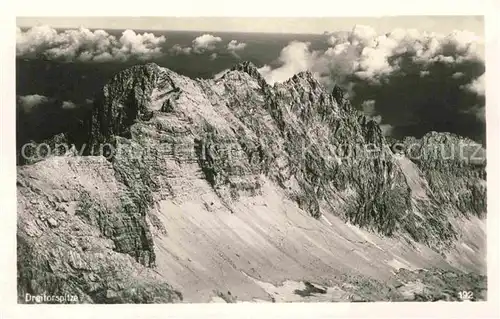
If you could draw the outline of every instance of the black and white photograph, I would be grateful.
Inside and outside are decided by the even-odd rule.
[[[17,16],[15,40],[16,178],[17,227],[16,232],[17,304],[129,304],[433,302],[488,302],[487,217],[494,212],[487,210],[485,75],[485,16],[412,16],[368,17],[183,17],[165,16],[53,17]]]

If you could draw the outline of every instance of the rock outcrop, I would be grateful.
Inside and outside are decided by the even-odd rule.
[[[181,294],[172,289],[151,267],[154,257],[150,230],[140,214],[142,208],[136,206],[126,186],[116,180],[112,165],[103,158],[89,157],[54,157],[18,169],[18,233],[17,237],[18,259],[18,293],[20,302],[25,302],[25,295],[76,296],[78,302],[95,303],[173,302],[181,300]]]
[[[69,136],[83,155],[67,154],[18,168],[19,222],[19,292],[37,293],[41,291],[77,293],[82,300],[90,302],[176,302],[187,282],[172,275],[186,276],[185,269],[202,282],[202,288],[189,292],[193,300],[207,300],[211,280],[221,280],[221,274],[214,275],[212,267],[227,267],[241,289],[250,283],[241,273],[255,272],[256,277],[272,268],[269,280],[285,279],[287,269],[307,277],[335,276],[348,270],[333,254],[368,248],[357,256],[367,265],[355,270],[358,274],[380,278],[390,277],[387,265],[374,266],[370,258],[390,258],[388,253],[379,251],[382,244],[404,246],[422,258],[422,267],[441,264],[448,268],[477,271],[484,261],[472,259],[447,263],[448,256],[457,255],[457,242],[464,240],[458,221],[480,223],[485,216],[485,161],[470,160],[475,143],[457,136],[433,133],[419,140],[409,139],[402,142],[402,154],[392,151],[379,126],[354,109],[338,87],[329,93],[309,72],[299,73],[287,81],[269,86],[252,63],[243,62],[215,80],[190,79],[155,64],[134,66],[115,75],[96,97],[94,109],[77,137]],[[439,154],[424,158],[412,158],[408,150],[420,152],[436,145],[449,149],[460,143],[467,143],[469,157],[444,158]],[[259,250],[267,251],[283,262],[290,260],[290,266],[269,264]],[[249,245],[248,251],[230,254],[220,247],[228,245],[245,249],[244,242]],[[305,235],[304,229],[318,232],[325,242],[321,244]],[[204,259],[195,253],[197,245],[213,250]],[[300,245],[316,247],[308,253],[296,251]],[[290,225],[300,230],[300,235],[287,235]],[[240,298],[252,299],[264,293],[260,291]],[[248,265],[240,265],[241,258],[248,258]],[[348,235],[348,229],[357,229],[355,234]],[[198,216],[202,211],[214,217]],[[310,266],[315,261],[321,260],[321,265]],[[478,148],[480,155],[484,160],[484,150]],[[356,243],[355,236],[366,238]],[[364,240],[373,235],[377,240]]]

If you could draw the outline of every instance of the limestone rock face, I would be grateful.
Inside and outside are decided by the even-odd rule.
[[[20,286],[22,291],[39,292],[43,289],[76,292],[89,302],[152,302],[179,301],[179,292],[187,283],[173,274],[185,276],[184,267],[202,278],[222,278],[207,265],[231,265],[234,280],[249,283],[240,273],[259,272],[251,263],[258,262],[261,275],[270,267],[281,267],[281,274],[290,270],[268,262],[258,252],[274,247],[277,258],[289,259],[307,244],[319,250],[311,255],[322,260],[326,268],[311,270],[306,255],[289,263],[298,274],[300,269],[311,276],[339,271],[347,266],[335,266],[334,253],[351,251],[353,242],[347,233],[352,229],[378,237],[381,243],[355,258],[363,258],[366,268],[357,272],[368,276],[376,271],[387,272],[366,261],[372,258],[391,258],[374,248],[394,240],[402,245],[423,245],[429,254],[424,260],[438,259],[446,265],[446,252],[452,252],[462,231],[452,219],[486,216],[484,163],[445,159],[437,155],[417,160],[408,155],[395,153],[385,139],[379,126],[354,109],[339,87],[329,92],[308,72],[299,73],[287,81],[269,86],[252,63],[243,62],[214,80],[191,79],[154,64],[138,65],[115,75],[97,96],[94,108],[79,139],[84,156],[55,157],[18,168]],[[419,140],[407,139],[402,144],[419,151],[438,143],[448,148],[460,142],[473,142],[447,134],[429,134]],[[280,233],[290,226],[318,231],[328,246],[321,246],[309,236],[292,239]],[[262,247],[228,255],[223,245],[238,247],[247,242]],[[211,283],[203,281],[192,300],[206,300]],[[467,265],[458,261],[452,267],[472,270],[478,263],[469,260]],[[213,251],[194,252],[194,246],[209,243]],[[248,259],[248,265],[239,265],[235,257]],[[299,224],[290,216],[307,216]],[[39,236],[45,236],[57,245],[38,240]],[[235,220],[245,220],[237,229]],[[202,220],[209,222],[210,226],[202,225]],[[253,298],[261,292],[243,298]]]
[[[406,139],[404,143],[413,145],[408,155],[420,167],[429,183],[431,192],[438,202],[451,206],[452,210],[458,211],[466,215],[472,213],[482,217],[486,212],[486,151],[480,144],[468,139],[449,133],[442,133],[432,132],[423,136],[420,140]]]
[[[172,302],[182,298],[166,282],[151,269],[154,258],[151,234],[139,207],[135,206],[127,187],[116,180],[112,165],[102,157],[53,157],[41,162],[20,168],[18,172],[18,287],[20,302],[24,302],[25,294],[65,296],[70,295],[77,296],[79,302],[115,303],[120,302]]]

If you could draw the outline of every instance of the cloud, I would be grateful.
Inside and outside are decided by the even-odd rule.
[[[270,66],[266,65],[259,69],[259,71],[268,83],[273,84],[276,82],[282,82],[292,77],[294,74],[312,69],[317,59],[316,53],[310,51],[310,43],[294,41],[282,49],[282,50],[278,59],[282,65],[274,70]]]
[[[67,132],[79,128],[83,123],[82,119],[86,117],[91,110],[93,101],[88,99],[77,103],[73,101],[62,100],[54,97],[49,97],[38,94],[17,96],[16,113],[16,127],[17,125],[16,136],[18,146],[23,144],[31,140],[39,141],[62,132]]]
[[[409,135],[420,136],[432,130],[453,132],[478,140],[484,141],[485,132],[484,121],[479,121],[484,110],[484,75],[485,65],[481,50],[484,44],[483,39],[467,31],[454,31],[446,35],[409,29],[396,29],[384,34],[379,34],[371,27],[357,25],[349,32],[324,33],[328,47],[323,50],[312,50],[309,43],[293,41],[283,48],[278,58],[280,64],[276,67],[265,65],[258,70],[270,84],[285,81],[296,73],[307,70],[311,71],[314,76],[330,88],[337,84],[347,89],[354,105],[361,110],[366,107],[365,101],[374,101],[369,104],[373,111],[372,118],[380,115],[384,122],[385,128],[398,138]]]
[[[348,36],[331,36],[328,40],[331,46],[324,56],[329,60],[329,64],[335,64],[339,62],[347,63],[355,76],[361,79],[375,82],[379,82],[384,76],[388,76],[400,70],[405,57],[410,57],[412,62],[421,69],[437,63],[451,64],[471,61],[479,59],[478,50],[478,45],[483,40],[468,31],[455,31],[446,36],[439,34],[419,31],[412,29],[407,30],[401,29],[396,29],[386,34],[379,35],[370,27],[357,25]],[[425,76],[428,70],[423,70]],[[340,58],[348,61],[339,61]]]
[[[181,45],[177,44],[175,44],[169,51],[175,55],[183,55],[181,54],[187,55],[191,54],[192,50],[192,48],[190,47],[182,47]]]
[[[19,96],[18,99],[18,107],[22,108],[23,112],[28,112],[33,108],[40,104],[48,102],[48,98],[42,95],[34,94],[33,95]]]
[[[422,71],[420,71],[420,77],[424,77],[429,75],[430,73],[430,71],[424,70]]]
[[[179,44],[176,44],[170,48],[171,54],[178,55],[189,55],[192,53],[200,54],[212,51],[216,49],[216,44],[222,41],[221,37],[217,37],[210,34],[203,34],[193,40],[191,46],[184,47]],[[210,59],[214,59],[218,56],[211,54]]]
[[[485,76],[484,72],[481,76],[475,79],[469,84],[464,86],[465,88],[471,92],[473,92],[478,95],[484,96],[485,94]]]
[[[238,59],[240,59],[240,57],[237,52],[240,51],[242,51],[247,45],[248,44],[241,42],[236,41],[238,40],[232,40],[228,43],[227,48],[228,52]]]
[[[67,30],[60,32],[48,26],[36,26],[24,31],[17,27],[16,38],[16,56],[27,58],[42,57],[54,60],[92,62],[125,61],[132,58],[140,60],[147,60],[158,57],[162,55],[162,46],[167,39],[163,36],[158,37],[151,33],[136,34],[133,30],[125,30],[119,39],[103,30],[98,30],[92,31],[82,27],[72,30]]]
[[[62,106],[60,106],[64,109],[73,109],[77,107],[78,106],[74,103],[70,101],[63,101]]]
[[[230,51],[234,52],[235,51],[240,51],[244,49],[247,45],[246,43],[241,42],[237,43],[239,42],[236,40],[232,40],[228,43],[227,48],[227,50]]]
[[[480,102],[475,104],[474,106],[469,109],[464,110],[464,114],[469,114],[475,116],[477,120],[478,120],[486,125],[485,102],[485,72],[481,76],[473,80],[471,83],[461,86],[462,89],[475,95]]]
[[[28,113],[37,111],[37,108],[42,108],[48,105],[54,106],[61,109],[69,110],[74,109],[78,107],[78,105],[71,101],[64,101],[42,95],[36,94],[31,95],[17,96],[17,108],[26,114]],[[93,103],[93,99],[86,99],[84,104],[89,104]]]
[[[223,40],[219,37],[214,36],[210,34],[204,34],[192,40],[192,47],[194,52],[197,53],[202,53],[206,51],[212,51],[216,48],[216,44],[222,41]]]

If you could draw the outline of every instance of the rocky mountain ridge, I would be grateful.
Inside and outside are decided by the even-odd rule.
[[[237,236],[242,243],[266,236],[265,242],[277,245],[276,235],[293,225],[300,228],[290,216],[294,215],[322,236],[335,236],[326,227],[353,227],[377,237],[382,243],[399,242],[410,250],[425,246],[427,265],[438,263],[453,268],[470,271],[481,269],[482,261],[475,260],[481,245],[481,229],[464,235],[463,225],[484,220],[486,209],[485,162],[454,156],[445,160],[440,154],[417,160],[406,150],[421,151],[437,145],[446,149],[465,141],[469,158],[477,143],[445,133],[429,133],[421,139],[408,139],[402,142],[406,155],[399,155],[391,149],[378,125],[354,109],[338,86],[330,93],[308,72],[299,73],[285,82],[269,86],[252,63],[242,62],[215,80],[190,79],[152,63],[129,68],[115,75],[97,96],[93,110],[86,121],[62,138],[83,151],[81,156],[54,157],[18,168],[18,246],[20,262],[19,292],[44,290],[77,292],[88,302],[177,302],[184,283],[170,287],[171,273],[183,272],[179,258],[193,248],[187,246],[182,254],[171,240],[187,240],[196,246],[197,230],[218,247],[227,243],[224,236]],[[351,242],[346,235],[324,247],[307,236],[299,244],[285,235],[277,249],[276,256],[293,260],[294,245],[309,243],[323,251],[308,261],[294,261],[298,270],[316,257],[326,264],[319,269],[311,268],[309,276],[323,276],[344,268],[326,256],[344,248],[339,242]],[[238,279],[248,266],[237,266],[234,257],[220,251],[206,256],[218,265],[223,262]],[[196,217],[202,211],[207,214],[230,214],[215,218],[227,227],[243,217],[247,224],[220,229],[222,224],[209,226],[200,224],[205,216]],[[467,260],[460,260],[457,245],[465,237],[479,242]],[[54,248],[34,238],[49,236],[60,248],[59,262],[53,265]],[[104,253],[111,261],[104,262],[116,275],[108,275],[96,265]],[[380,278],[388,275],[372,275],[379,266],[367,266],[355,273]],[[207,283],[195,292],[188,292],[196,300],[206,300]],[[202,263],[206,260],[187,257],[201,273],[210,271]],[[268,262],[248,252],[249,265],[259,259],[262,274]],[[269,210],[267,218],[285,218],[283,222],[251,219]],[[267,234],[256,235],[255,230],[270,226]],[[171,217],[179,208],[188,216]],[[125,267],[112,268],[126,259]],[[76,226],[83,234],[68,231]],[[94,246],[96,252],[91,254],[86,246]],[[129,275],[138,280],[124,283]],[[58,166],[62,176],[53,176]],[[277,276],[284,279],[284,267]],[[361,254],[367,265],[373,263]],[[84,275],[93,274],[94,282]],[[478,147],[484,161],[484,149]]]

